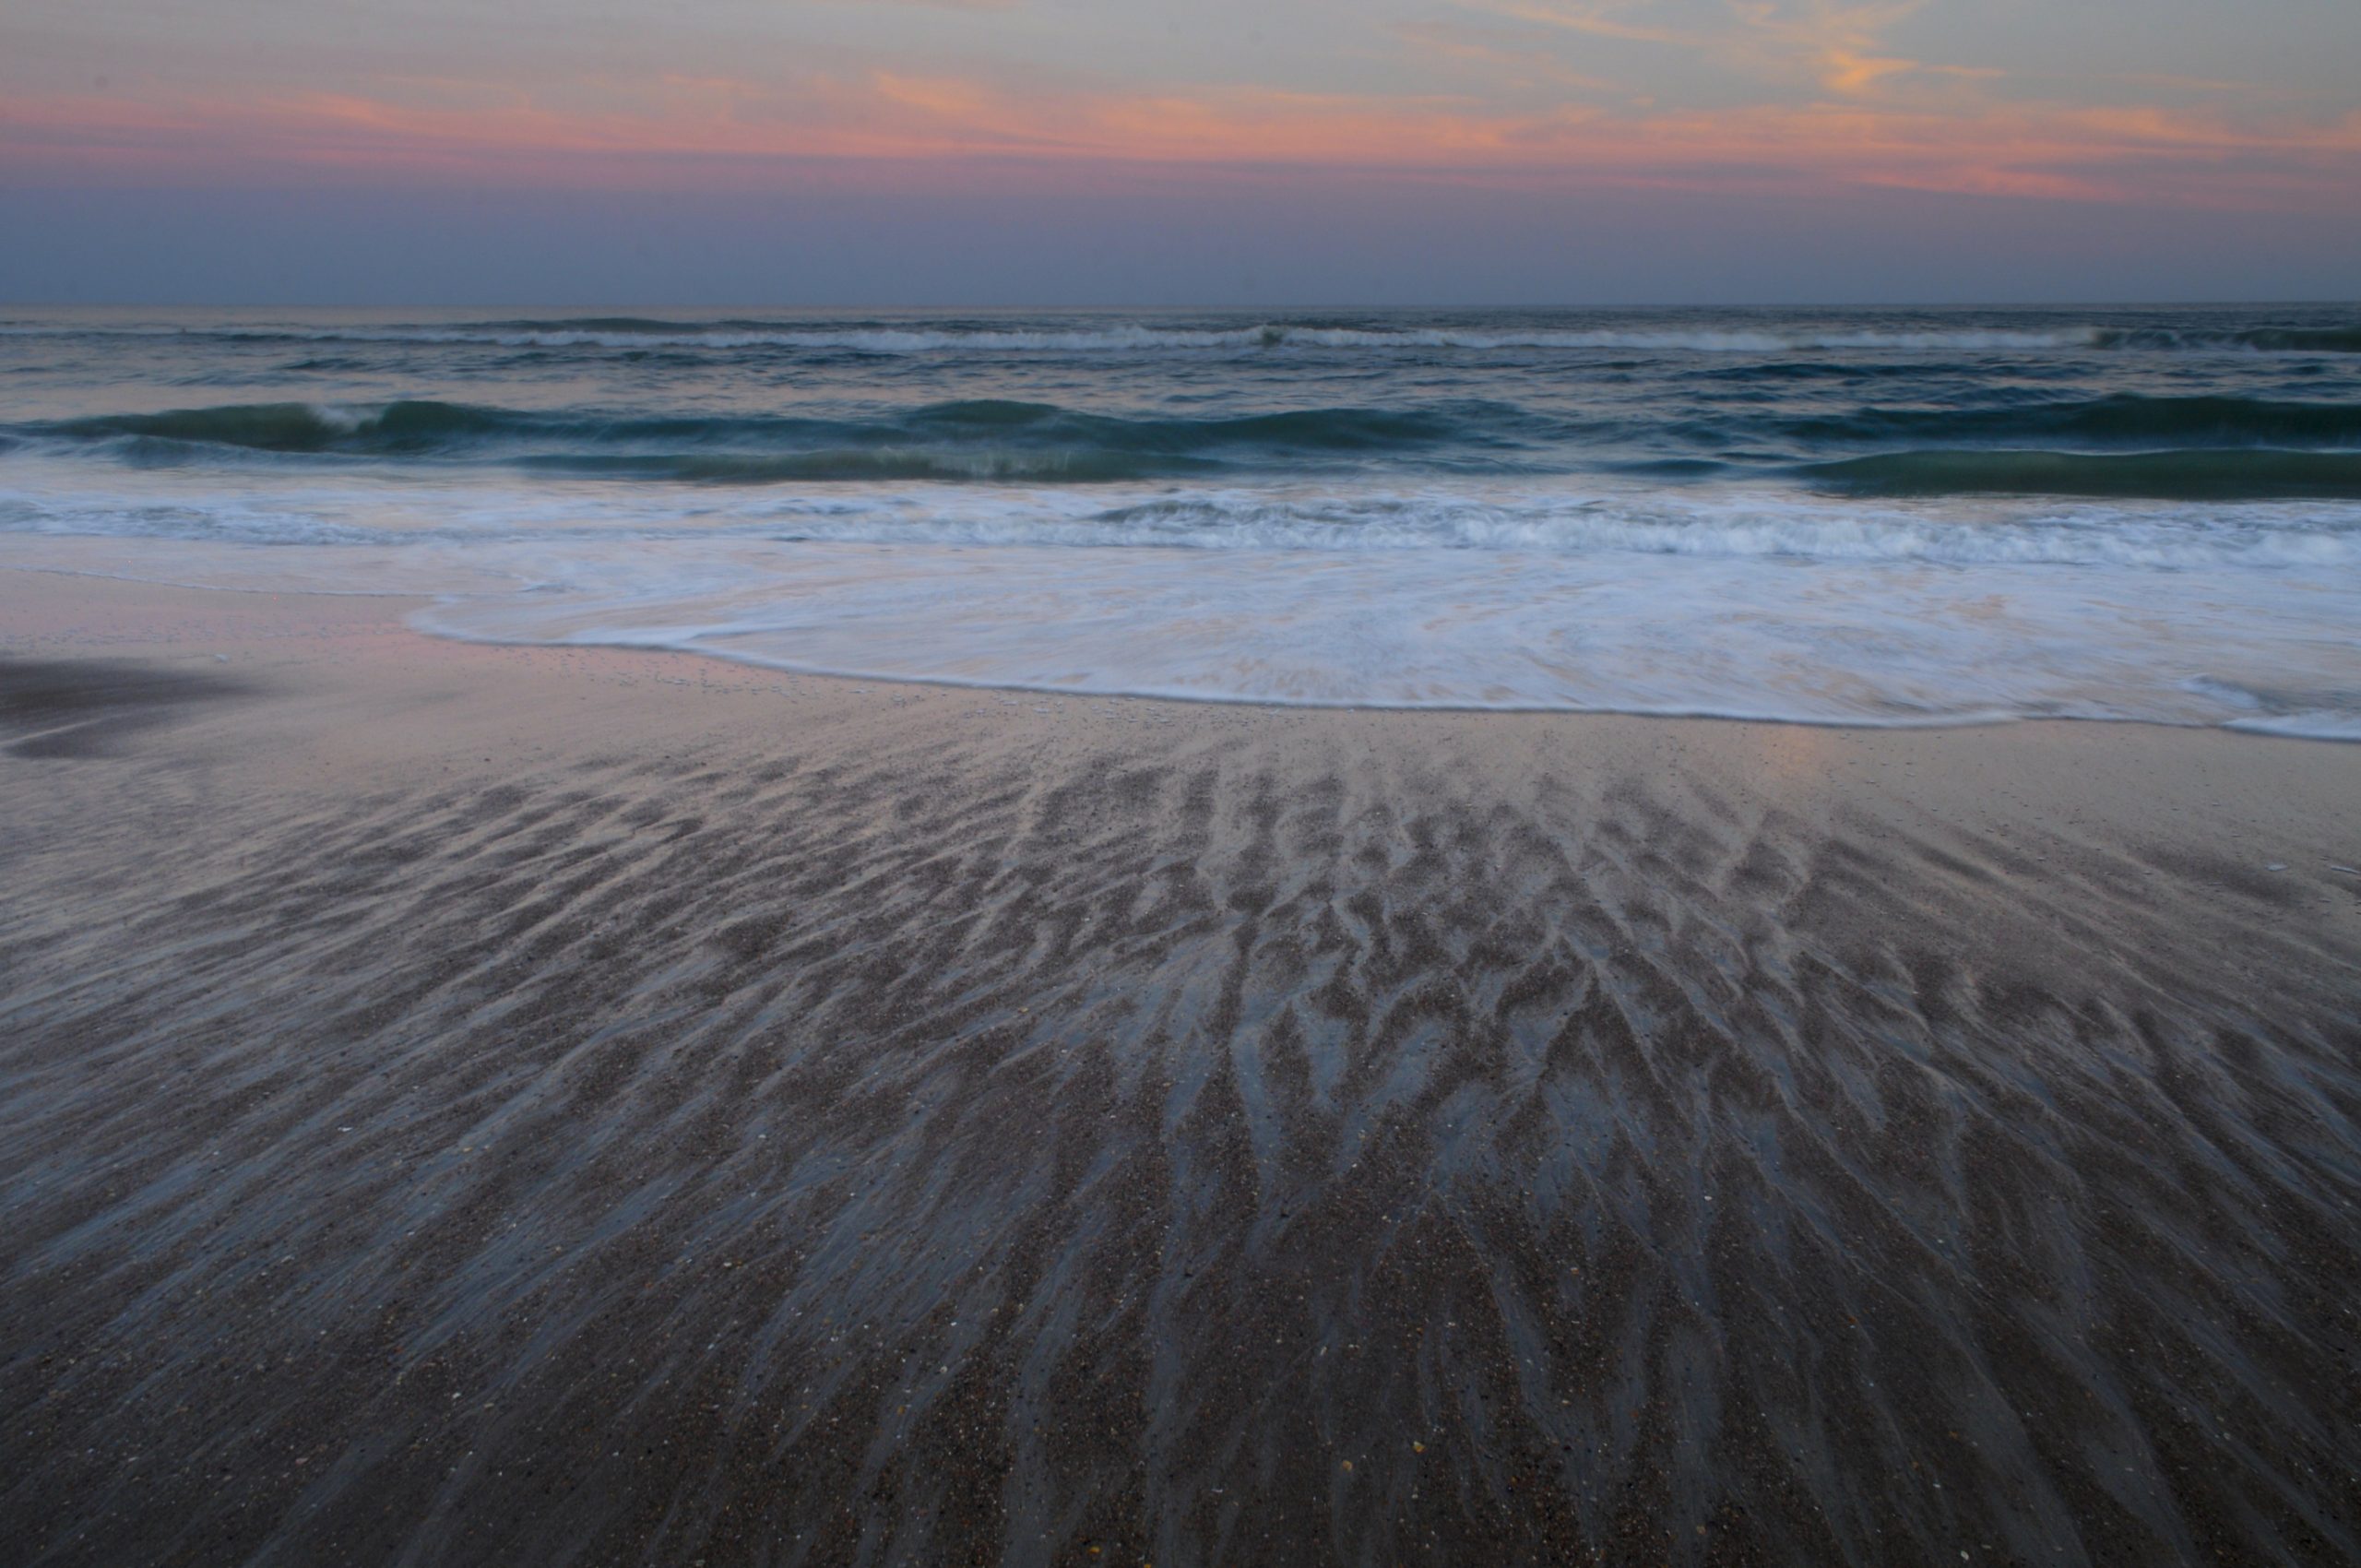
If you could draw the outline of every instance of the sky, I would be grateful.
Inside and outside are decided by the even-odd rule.
[[[6,0],[0,16],[0,297],[21,302],[896,304],[1768,303],[2350,298],[2361,288],[2361,5],[2350,0]]]

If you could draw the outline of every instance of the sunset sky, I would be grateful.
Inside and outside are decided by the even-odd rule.
[[[599,299],[884,303],[2332,297],[2353,294],[2361,256],[2361,9],[2353,0],[1908,0],[1855,5],[1792,0],[1204,0],[1186,7],[1129,0],[685,0],[663,8],[587,0],[14,0],[0,19],[0,295],[22,299],[390,300]]]

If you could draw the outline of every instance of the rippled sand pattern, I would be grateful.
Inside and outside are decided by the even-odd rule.
[[[0,756],[0,1537],[22,1563],[234,1562],[2348,1562],[2361,1548],[2361,1041],[2355,885],[2081,825],[1961,826],[1690,758],[1680,725],[1070,706],[1049,717],[978,693],[864,697],[729,706],[705,744],[615,750],[550,722],[476,772],[355,780],[236,750],[237,695],[98,760]]]

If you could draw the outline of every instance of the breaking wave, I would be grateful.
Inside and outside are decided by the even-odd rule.
[[[430,400],[348,405],[282,402],[96,416],[0,428],[0,448],[35,446],[144,467],[314,459],[396,464],[496,464],[554,476],[720,484],[892,481],[1097,483],[1362,468],[1400,472],[1633,475],[1655,482],[1800,476],[1822,487],[1887,494],[2008,493],[2213,499],[2331,498],[2361,495],[2361,404],[2228,397],[2117,396],[1964,408],[1865,408],[1804,414],[1740,401],[1658,427],[1639,419],[1548,411],[1497,399],[1457,399],[1397,408],[1325,407],[1196,417],[1162,412],[1104,413],[1022,399],[969,399],[836,415],[653,413],[592,409],[523,410]]]
[[[2217,449],[2121,454],[2095,454],[2012,450],[1986,451],[1949,450],[1882,454],[1809,466],[1801,471],[1823,487],[1857,493],[1885,496],[2019,495],[2129,497],[2220,502],[2291,499],[2361,499],[2361,453],[2236,449]]]
[[[1261,487],[1118,486],[1113,493],[1065,485],[953,492],[927,483],[869,485],[822,498],[750,492],[683,506],[676,492],[594,489],[534,500],[499,485],[433,491],[404,509],[372,490],[287,489],[160,497],[66,487],[0,493],[0,532],[284,545],[609,548],[637,542],[671,548],[752,543],[1355,553],[1436,551],[1553,555],[1626,554],[1899,564],[2091,566],[2130,570],[2361,567],[2361,516],[2335,504],[2257,505],[2228,515],[2207,504],[2006,502],[1966,514],[1911,501],[1833,503],[1779,491],[1619,492],[1512,481],[1396,490],[1354,485],[1275,494]]]
[[[1232,463],[1288,463],[1365,455],[1504,452],[1517,444],[1513,431],[1556,434],[1549,422],[1501,405],[1464,404],[1420,410],[1317,409],[1208,419],[1099,415],[1016,400],[963,400],[860,419],[773,416],[640,416],[590,412],[532,412],[419,400],[355,408],[281,402],[105,416],[17,427],[17,438],[92,447],[140,465],[267,456],[445,460],[488,459],[578,476],[743,483],[908,479],[1101,481],[1185,475]]]

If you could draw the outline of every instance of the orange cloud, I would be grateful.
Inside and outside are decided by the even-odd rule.
[[[747,82],[658,78],[632,90],[608,89],[624,106],[597,110],[548,106],[504,89],[421,86],[425,102],[319,93],[252,101],[133,101],[97,95],[17,101],[0,123],[0,170],[23,177],[255,180],[315,173],[616,185],[656,176],[745,185],[779,160],[1023,159],[1133,165],[1304,166],[1714,190],[1860,185],[2070,199],[2143,200],[2223,208],[2290,207],[2361,196],[2361,113],[2324,123],[2235,121],[2217,112],[2085,108],[1987,101],[1917,106],[1879,99],[1688,112],[1617,112],[1574,104],[1507,113],[1468,98],[1325,95],[1252,89],[1144,94],[1020,91],[977,78],[878,74],[860,79],[810,77],[786,89]],[[1823,54],[1837,77],[1867,84],[1889,74],[1882,59]]]
[[[1915,74],[1971,75],[1882,53],[1881,33],[1918,10],[1925,0],[1727,0],[1728,27],[1682,29],[1638,21],[1643,0],[1455,0],[1462,8],[1535,26],[1623,42],[1648,44],[1707,56],[1742,74],[1809,81],[1828,91],[1850,97],[1869,92],[1889,78]]]

